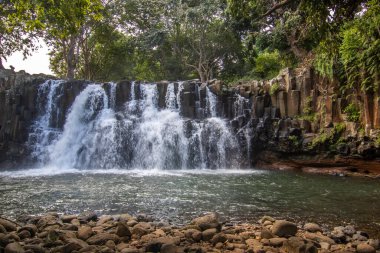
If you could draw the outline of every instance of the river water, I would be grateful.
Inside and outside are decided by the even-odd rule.
[[[28,214],[37,214],[53,211],[61,213],[77,213],[87,210],[94,210],[101,214],[129,213],[134,214],[143,213],[151,215],[157,219],[161,219],[178,224],[186,223],[191,219],[205,212],[216,211],[233,221],[240,222],[248,221],[254,222],[264,215],[269,215],[279,218],[284,218],[300,222],[316,222],[332,226],[346,224],[352,224],[373,233],[380,232],[380,184],[378,180],[299,174],[290,172],[251,170],[174,170],[170,171],[158,170],[129,171],[125,170],[90,170],[86,171],[70,170],[58,172],[52,175],[51,168],[45,169],[4,172],[0,173],[0,214],[10,217],[17,217]]]

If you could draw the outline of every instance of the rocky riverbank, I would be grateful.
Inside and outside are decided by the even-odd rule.
[[[263,217],[257,224],[231,224],[220,219],[219,215],[211,213],[193,220],[190,224],[179,227],[171,225],[165,222],[157,222],[145,215],[135,217],[125,214],[99,217],[93,212],[86,212],[79,215],[59,215],[55,213],[49,213],[45,215],[28,217],[17,223],[4,218],[0,218],[0,252],[10,253],[75,252],[121,252],[125,253],[142,252],[164,252],[168,253],[185,252],[270,252],[274,253],[287,252],[292,253],[337,252],[380,253],[379,239],[370,239],[367,233],[355,230],[354,226],[336,227],[331,231],[325,229],[314,223],[296,224],[283,220],[276,220],[267,216]]]

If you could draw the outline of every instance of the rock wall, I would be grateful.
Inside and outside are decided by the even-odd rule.
[[[264,81],[250,81],[242,83],[235,87],[230,87],[219,80],[213,80],[205,85],[196,80],[174,83],[174,89],[180,100],[180,112],[183,117],[202,120],[207,116],[216,116],[228,119],[232,128],[238,137],[242,152],[246,155],[242,163],[251,166],[286,168],[344,167],[351,170],[374,171],[380,172],[380,89],[375,93],[359,93],[344,94],[339,91],[339,84],[319,76],[310,69],[299,70],[285,69],[275,79]],[[54,77],[42,75],[30,75],[23,72],[16,73],[11,70],[0,70],[0,169],[13,168],[27,162],[28,151],[25,144],[28,140],[29,128],[38,115],[37,101],[39,85]],[[63,92],[57,105],[62,111],[54,120],[54,127],[63,128],[67,113],[75,98],[89,83],[88,81],[64,81]],[[120,108],[130,99],[132,87],[136,96],[141,96],[139,84],[121,80],[116,86],[116,96],[115,107]],[[158,106],[163,109],[166,105],[166,98],[169,82],[164,81],[157,83]],[[346,110],[350,106],[357,109],[356,122],[352,120],[352,111]],[[112,92],[110,83],[103,83],[103,87],[108,93]],[[211,108],[211,100],[213,100],[215,108]]]

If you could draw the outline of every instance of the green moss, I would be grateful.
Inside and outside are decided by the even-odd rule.
[[[311,96],[310,96],[305,99],[305,104],[302,115],[298,118],[300,119],[310,121],[310,122],[314,122],[316,119],[316,113],[313,111],[312,104],[313,101]]]
[[[375,141],[375,146],[378,148],[380,148],[380,135]]]
[[[344,109],[344,113],[347,114],[347,120],[353,122],[359,122],[361,115],[360,109],[355,105],[355,104],[351,103]]]
[[[275,84],[274,82],[270,88],[270,95],[274,95],[278,92],[280,88],[280,84],[277,82],[275,82]]]

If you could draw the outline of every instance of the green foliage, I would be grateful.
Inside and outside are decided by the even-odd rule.
[[[288,136],[288,140],[290,141],[291,145],[295,146],[295,147],[299,146],[301,142],[300,141],[297,136]]]
[[[313,101],[311,96],[310,96],[305,99],[305,100],[303,112],[299,119],[306,120],[312,122],[314,122],[316,119],[316,112],[313,110],[312,105]]]
[[[378,148],[380,148],[380,137],[379,135],[375,141],[375,146]]]
[[[272,84],[270,88],[270,95],[274,95],[279,91],[280,87],[280,86],[279,82],[276,82]]]
[[[361,112],[357,105],[350,103],[343,111],[346,115],[347,113],[347,120],[353,122],[359,122],[361,117]]]
[[[281,59],[278,51],[273,51],[275,52],[264,52],[259,54],[255,60],[255,66],[253,70],[252,71],[252,76],[256,77],[260,79],[270,79],[275,77],[278,75],[280,70],[284,67],[281,61]]]

